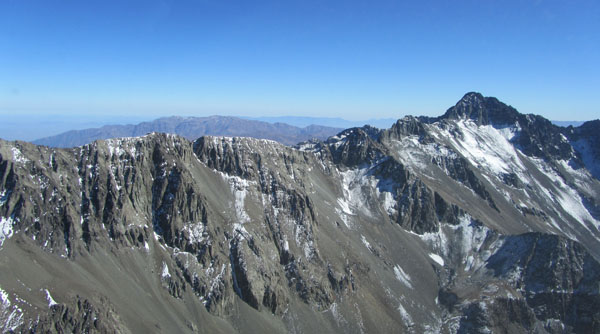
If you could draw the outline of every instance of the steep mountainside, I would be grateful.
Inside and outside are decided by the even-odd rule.
[[[589,172],[599,168],[588,152],[597,152],[596,132],[578,128],[561,128],[538,116],[521,114],[495,99],[471,92],[439,118],[404,117],[386,131],[368,127],[348,129],[324,141],[309,141],[292,148],[272,141],[247,138],[202,137],[192,142],[178,136],[154,133],[142,137],[99,141],[72,149],[53,149],[21,142],[0,142],[0,325],[3,331],[44,332],[211,332],[488,333],[591,333],[600,331],[600,181]]]
[[[316,125],[310,125],[302,128],[282,123],[269,123],[260,121],[243,119],[235,117],[220,116],[202,117],[175,117],[160,118],[151,122],[145,122],[135,125],[109,125],[98,128],[70,131],[54,136],[44,138],[33,141],[34,144],[66,148],[79,146],[91,143],[95,140],[123,137],[133,137],[140,136],[153,132],[160,132],[180,135],[188,139],[193,140],[205,135],[220,136],[226,136],[249,137],[274,140],[287,145],[293,145],[314,138],[323,140],[343,129]]]
[[[600,179],[600,120],[595,120],[586,122],[577,128],[569,127],[563,131],[579,154],[585,165],[595,178]]]

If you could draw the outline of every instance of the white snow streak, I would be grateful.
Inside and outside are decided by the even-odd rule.
[[[405,325],[409,326],[407,327],[411,327],[415,324],[414,323],[411,316],[410,315],[406,310],[401,303],[400,303],[397,308],[400,313],[401,316],[404,321]]]
[[[337,200],[337,204],[340,206],[342,213],[349,215],[353,215],[353,213],[351,209],[350,210],[350,205],[348,201],[342,198],[338,198]]]
[[[413,287],[411,283],[411,279],[409,275],[404,272],[402,268],[398,265],[397,264],[394,268],[394,272],[398,280],[409,288],[413,289]]]
[[[429,257],[441,266],[444,266],[444,261],[442,257],[436,254],[430,252]]]
[[[46,292],[46,299],[48,302],[48,306],[51,307],[58,304],[53,298],[50,293],[48,289],[43,290]]]
[[[367,240],[365,236],[363,235],[361,235],[361,238],[362,242],[365,246],[365,247],[371,251],[372,251],[372,248],[370,244]]]

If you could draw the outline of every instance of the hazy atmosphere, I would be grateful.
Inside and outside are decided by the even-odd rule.
[[[553,120],[589,120],[597,117],[600,105],[597,94],[600,89],[600,4],[596,1],[357,1],[65,1],[24,1],[2,0],[0,4],[0,115],[16,120],[1,125],[2,138],[36,137],[32,123],[49,118],[56,123],[56,132],[111,123],[136,122],[169,115],[305,116],[338,117],[351,120],[378,118],[399,118],[405,115],[440,115],[467,91],[478,91],[487,96],[495,96],[525,113],[536,113]],[[47,132],[54,130],[51,125],[43,125]]]

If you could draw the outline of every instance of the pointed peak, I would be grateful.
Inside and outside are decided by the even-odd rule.
[[[482,101],[482,103],[485,99],[485,98],[481,93],[477,92],[469,92],[465,94],[458,103],[462,103],[460,102],[467,103],[471,103],[477,101]]]
[[[439,119],[470,119],[475,121],[480,124],[484,124],[501,123],[506,124],[515,122],[518,114],[519,114],[517,110],[501,102],[497,99],[493,97],[486,97],[477,92],[468,92],[456,104],[456,105],[448,109],[447,112]]]
[[[464,112],[468,110],[474,110],[483,109],[486,102],[489,98],[485,97],[479,92],[469,92],[464,95],[455,105],[453,108]]]

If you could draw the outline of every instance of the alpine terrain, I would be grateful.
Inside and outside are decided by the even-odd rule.
[[[141,137],[101,140],[69,150],[23,143],[0,141],[0,326],[3,332],[218,333],[323,333],[600,333],[600,121],[588,122],[578,127],[557,127],[541,116],[525,115],[493,98],[470,92],[440,117],[404,117],[386,131],[370,127],[347,129],[324,141],[313,140],[290,147],[270,140],[204,136],[192,142],[176,135],[153,133]]]

